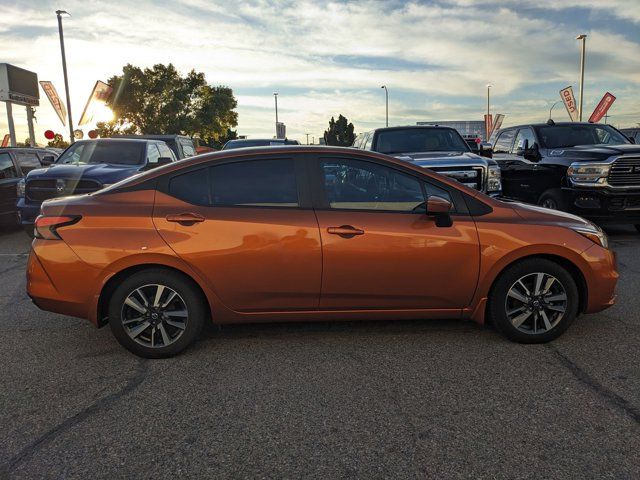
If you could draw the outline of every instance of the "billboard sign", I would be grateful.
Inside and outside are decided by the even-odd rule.
[[[47,96],[50,102],[57,114],[62,123],[62,124],[66,126],[66,118],[67,114],[65,106],[60,99],[56,90],[52,82],[48,81],[39,81],[40,85]]]
[[[39,94],[37,74],[33,72],[5,63],[0,63],[0,101],[8,101],[18,105],[39,106]]]
[[[569,86],[559,91],[559,93],[571,120],[574,122],[578,120],[578,112],[572,86]]]
[[[591,115],[588,121],[591,123],[596,123],[600,121],[604,117],[611,106],[616,99],[614,95],[607,91],[600,101]]]
[[[113,90],[109,85],[101,81],[97,81],[91,94],[86,104],[78,124],[80,126],[84,125],[92,121],[95,115],[97,108],[100,104],[104,105],[110,96]]]

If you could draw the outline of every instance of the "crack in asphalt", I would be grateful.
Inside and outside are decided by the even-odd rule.
[[[4,466],[0,466],[0,472],[6,472],[10,473],[22,464],[30,459],[43,447],[73,427],[81,423],[91,416],[107,409],[120,399],[136,390],[143,382],[146,378],[148,371],[148,361],[144,360],[140,360],[136,372],[127,382],[124,387],[101,398],[74,415],[66,419],[54,427],[26,446],[9,460]]]
[[[627,400],[613,391],[601,384],[556,347],[551,344],[546,344],[545,347],[556,355],[564,367],[566,367],[574,376],[578,380],[590,389],[609,404],[615,407],[623,412],[633,420],[636,424],[640,425],[640,411]]]

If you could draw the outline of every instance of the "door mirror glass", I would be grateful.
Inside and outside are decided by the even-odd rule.
[[[493,158],[493,147],[491,143],[487,142],[483,142],[479,144],[479,155],[483,157],[489,158]]]

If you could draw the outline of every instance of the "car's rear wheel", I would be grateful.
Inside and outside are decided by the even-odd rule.
[[[567,211],[568,209],[566,202],[560,189],[549,189],[542,194],[538,202],[540,206],[554,210]]]
[[[115,290],[109,302],[109,324],[114,335],[121,345],[136,355],[147,358],[161,358],[176,355],[190,345],[201,331],[206,315],[205,303],[194,283],[181,274],[161,269],[151,269],[135,273],[122,282]]]
[[[545,343],[558,337],[569,327],[578,314],[579,298],[576,283],[568,271],[558,264],[546,259],[528,259],[513,265],[502,273],[492,288],[489,301],[491,319],[499,331],[511,340],[522,343]]]

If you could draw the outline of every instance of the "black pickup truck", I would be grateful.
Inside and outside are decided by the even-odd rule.
[[[570,122],[555,123],[551,120],[546,123],[523,125],[501,129],[493,136],[493,158],[500,166],[502,174],[503,197],[574,213],[600,224],[634,224],[640,231],[640,146],[636,145],[618,130],[608,125]]]

